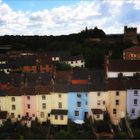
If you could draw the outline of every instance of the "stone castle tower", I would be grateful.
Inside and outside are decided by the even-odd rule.
[[[136,27],[134,28],[129,28],[126,26],[124,26],[124,42],[128,42],[126,41],[131,42],[133,43],[136,44],[138,43],[137,36],[137,28]]]

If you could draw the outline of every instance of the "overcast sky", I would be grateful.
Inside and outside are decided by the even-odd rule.
[[[81,0],[83,1],[77,0],[0,0],[0,35],[58,35],[74,33],[80,32],[82,30],[87,26],[89,28],[93,28],[96,26],[104,30],[108,34],[123,33],[124,24],[131,27],[137,27],[140,33],[140,0],[129,0],[131,1],[125,0]]]

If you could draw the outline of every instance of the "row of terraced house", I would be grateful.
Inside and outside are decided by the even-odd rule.
[[[140,60],[112,60],[106,55],[104,65],[104,71],[100,70],[89,70],[85,68],[78,69],[67,71],[57,72],[52,76],[48,73],[33,73],[11,74],[1,74],[0,103],[0,115],[1,123],[9,117],[14,121],[22,119],[27,119],[32,120],[36,118],[41,122],[45,122],[49,120],[53,125],[67,125],[69,119],[72,121],[79,120],[83,120],[83,121],[87,118],[91,117],[93,121],[96,120],[103,120],[106,114],[108,114],[112,123],[118,125],[122,118],[129,116],[131,120],[140,117]],[[5,77],[8,77],[6,82]]]

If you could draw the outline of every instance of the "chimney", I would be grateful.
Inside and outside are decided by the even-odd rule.
[[[108,78],[107,74],[108,72],[109,60],[109,56],[105,55],[104,62],[104,76],[106,80]]]

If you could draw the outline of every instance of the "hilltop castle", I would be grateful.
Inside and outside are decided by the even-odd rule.
[[[138,43],[137,36],[137,28],[136,27],[134,28],[129,28],[126,26],[124,26],[124,42],[127,42],[128,41],[133,43],[136,44]]]

